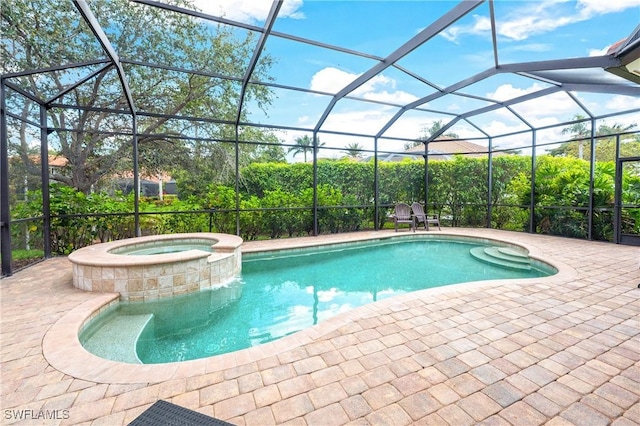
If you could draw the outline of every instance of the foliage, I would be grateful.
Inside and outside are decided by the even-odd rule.
[[[491,201],[492,209],[492,227],[500,229],[519,231],[525,230],[525,226],[528,222],[528,205],[524,208],[519,205],[518,189],[514,184],[516,177],[524,177],[525,186],[530,180],[530,167],[531,161],[529,157],[509,155],[510,156],[500,156],[493,158],[492,167],[492,197]]]
[[[318,186],[313,194],[313,164],[253,163],[243,168],[242,183],[239,194],[232,185],[210,184],[203,191],[204,196],[160,201],[142,198],[140,206],[142,234],[210,231],[236,234],[237,225],[243,239],[278,238],[312,234],[314,230],[314,195],[317,199],[318,232],[323,233],[348,232],[373,227],[374,168],[371,162],[320,161],[317,168]],[[133,236],[133,197],[101,193],[85,194],[60,184],[51,184],[51,238],[54,251],[63,254],[97,241],[105,241]],[[533,197],[535,232],[584,238],[588,235],[589,178],[589,162],[574,158],[561,158],[546,155],[537,157]],[[441,214],[441,220],[456,226],[485,226],[487,218],[487,160],[459,156],[449,161],[429,161],[429,211]],[[528,230],[531,197],[530,157],[500,156],[494,159],[492,170],[492,226],[501,229]],[[380,227],[386,226],[388,210],[397,202],[424,201],[424,163],[419,161],[379,163]],[[600,161],[594,169],[592,238],[603,240],[612,240],[614,164]],[[18,203],[12,211],[14,218],[38,218],[42,215],[41,192],[29,192],[26,201]],[[12,227],[14,240],[29,239],[36,245],[42,239],[42,219],[25,222],[28,226]],[[623,203],[640,205],[640,175],[625,171]],[[640,209],[626,209],[623,218],[624,232],[640,232]]]
[[[43,250],[37,249],[32,249],[28,250],[22,249],[12,250],[12,260],[17,261],[43,258],[44,254]]]
[[[141,225],[149,233],[157,234],[176,233],[203,232],[208,232],[209,215],[206,213],[201,213],[202,207],[198,200],[192,197],[186,200],[173,199],[165,203],[157,204],[149,201],[145,203],[145,213],[161,213],[145,215],[145,223]],[[174,212],[180,212],[179,214]]]
[[[222,180],[235,172],[235,146],[220,140],[235,140],[235,127],[208,120],[189,120],[176,117],[213,117],[220,121],[234,122],[238,111],[237,103],[240,87],[232,81],[206,76],[206,72],[242,76],[247,69],[243,58],[252,56],[255,32],[247,32],[245,39],[225,25],[215,26],[189,16],[122,0],[90,2],[90,7],[120,57],[174,67],[183,66],[197,73],[180,72],[124,63],[123,68],[137,114],[140,170],[150,175],[187,169],[198,174],[209,183]],[[67,172],[51,175],[54,179],[87,194],[105,179],[132,169],[132,122],[128,99],[115,69],[98,64],[67,70],[13,77],[12,82],[41,99],[52,99],[61,104],[80,105],[83,109],[49,108],[48,118],[52,128],[60,129],[49,135],[50,147],[68,160]],[[2,72],[34,70],[104,58],[104,50],[84,23],[72,2],[52,2],[48,0],[14,0],[3,5],[1,10],[3,38],[1,44]],[[11,154],[21,157],[29,172],[35,174],[40,173],[28,160],[30,142],[40,135],[22,124],[16,124],[11,139]],[[32,101],[11,92],[7,98],[8,107],[24,120],[39,121],[39,111]],[[264,85],[249,85],[244,95],[245,102],[254,102],[263,109],[271,103],[272,91]],[[272,80],[268,73],[274,59],[265,52],[260,58],[253,72],[256,79],[264,81]],[[284,157],[276,149],[269,153],[259,152],[258,145],[249,146],[244,150],[247,160],[265,155],[271,160]],[[253,130],[247,138],[267,142],[270,132]],[[171,0],[172,5],[193,7],[192,0]],[[65,93],[70,84],[92,75],[96,75]],[[246,112],[242,110],[240,120],[244,120]]]
[[[562,130],[562,135],[568,135],[574,140],[563,143],[558,147],[550,150],[549,154],[553,156],[566,157],[572,157],[582,159],[589,159],[591,156],[591,126],[588,125],[589,122],[584,115],[577,114],[574,118],[576,122]],[[625,126],[619,123],[609,125],[604,122],[598,126],[595,132],[595,154],[597,161],[615,161],[616,155],[616,137],[611,135],[620,134],[631,130],[635,128],[635,124]],[[640,134],[637,133],[629,136],[624,136],[620,144],[620,157],[631,157],[640,155]]]
[[[284,207],[284,209],[298,207],[300,200],[294,194],[279,189],[266,191],[264,196],[261,200],[261,206],[270,210],[262,211],[262,217],[264,230],[268,231],[270,238],[279,238],[285,235],[290,237],[294,235],[296,231],[302,228],[303,222],[300,210],[279,210]]]
[[[476,159],[459,156],[455,156],[454,160],[434,162],[432,169],[433,173],[432,178],[433,185],[430,189],[429,198],[430,202],[440,206],[440,215],[444,209],[449,213],[452,226],[459,226],[463,223],[473,226],[480,226],[486,222],[486,211],[482,206],[486,206],[488,193],[486,176],[487,164],[487,159]]]
[[[211,221],[212,221],[212,229],[216,232],[235,234],[235,216],[233,212],[236,208],[236,196],[234,188],[219,184],[211,184],[207,189],[204,208],[213,210]]]
[[[421,144],[435,134],[441,131],[442,128],[444,127],[443,120],[439,120],[435,121],[432,121],[429,126],[423,126],[421,129],[421,133],[419,137],[415,142],[411,143],[405,144],[405,149],[409,149],[413,147],[417,146]],[[451,138],[456,139],[460,137],[454,132],[446,132],[443,136],[447,138]]]
[[[133,211],[133,200],[119,195],[112,197],[103,193],[85,194],[62,184],[50,184],[51,244],[53,253],[66,254],[81,247],[91,244],[95,241],[106,241],[134,236],[133,219],[128,213]],[[28,201],[16,205],[11,213],[16,218],[38,217],[42,215],[42,191],[34,191],[28,195]],[[42,240],[43,223],[38,220],[28,231]],[[116,213],[127,213],[120,215]]]
[[[240,141],[249,142],[241,144],[240,155],[240,166],[243,167],[254,162],[286,162],[286,154],[281,142],[275,134],[263,131],[255,127],[247,127],[243,129],[239,136]]]
[[[537,232],[581,238],[586,238],[588,234],[588,219],[590,167],[588,161],[575,158],[561,158],[549,156],[540,156],[537,160],[534,195],[535,219]],[[595,165],[593,188],[593,203],[594,209],[592,234],[593,238],[601,240],[612,240],[613,228],[611,209],[614,202],[614,188],[615,168],[613,163],[599,162]],[[513,186],[519,193],[521,204],[528,205],[531,201],[530,179],[522,174],[515,181]]]
[[[263,197],[266,191],[285,190],[295,193],[313,186],[312,165],[307,163],[295,163],[291,164],[277,163],[254,163],[242,169],[240,178],[243,190],[248,194]]]
[[[350,158],[355,159],[359,159],[363,157],[363,152],[364,148],[360,143],[356,142],[353,142],[348,144],[343,152]]]
[[[303,154],[305,164],[307,161],[307,153],[312,153],[314,149],[314,139],[307,135],[303,135],[305,136],[297,137],[295,140],[296,145],[290,147],[287,153],[293,153],[293,157],[294,157],[301,153]],[[316,142],[318,148],[324,146],[324,143],[320,142],[320,138],[316,136]]]

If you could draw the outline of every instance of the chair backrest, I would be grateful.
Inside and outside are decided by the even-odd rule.
[[[407,219],[411,217],[411,208],[408,204],[402,203],[398,203],[395,207],[395,216],[399,219]]]
[[[416,217],[422,218],[426,217],[425,213],[421,204],[417,202],[414,202],[411,206],[413,213]]]

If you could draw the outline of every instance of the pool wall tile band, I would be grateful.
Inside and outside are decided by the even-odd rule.
[[[212,233],[193,233],[142,237],[99,244],[80,249],[70,255],[69,259],[73,264],[73,285],[82,290],[96,292],[119,292],[123,300],[137,301],[158,299],[219,286],[224,284],[240,273],[242,264],[240,246],[243,240],[235,235]],[[121,254],[131,247],[160,247],[172,244],[201,244],[206,241],[213,249],[213,253],[195,249],[167,253],[143,255],[133,255]]]

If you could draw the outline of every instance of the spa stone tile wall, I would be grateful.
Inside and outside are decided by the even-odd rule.
[[[207,257],[185,261],[179,261],[157,265],[129,266],[96,266],[73,264],[74,286],[87,291],[106,292],[119,292],[123,300],[138,301],[169,297],[189,292],[213,287],[224,284],[240,273],[239,259],[240,255],[238,248],[238,253],[230,254],[226,253],[218,254],[213,254]]]

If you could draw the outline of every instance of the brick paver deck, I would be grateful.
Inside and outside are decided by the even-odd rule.
[[[74,328],[82,310],[113,297],[80,291],[71,285],[71,267],[66,258],[50,259],[0,281],[1,424],[55,425],[60,424],[115,425],[129,423],[159,398],[240,425],[295,424],[304,425],[377,424],[474,425],[640,425],[640,248],[569,239],[482,229],[447,229],[441,233],[494,238],[522,245],[535,257],[557,265],[561,272],[552,278],[472,283],[421,291],[383,300],[351,311],[295,335],[253,349],[192,362],[159,366],[123,366],[102,361],[78,349]],[[389,235],[386,231],[246,243],[246,251]]]

